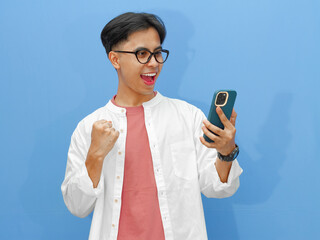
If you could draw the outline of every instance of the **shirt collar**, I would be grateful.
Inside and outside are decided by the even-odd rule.
[[[159,103],[163,98],[163,96],[157,90],[157,94],[152,99],[148,101],[143,103],[142,106],[145,108],[151,108]],[[106,108],[111,111],[118,114],[124,115],[126,113],[126,109],[125,108],[114,105],[110,99],[106,105]]]

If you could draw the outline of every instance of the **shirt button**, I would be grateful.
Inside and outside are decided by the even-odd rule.
[[[125,110],[123,109],[121,110],[122,114]]]
[[[118,153],[118,155],[121,155],[122,154],[120,150]]]
[[[116,203],[119,201],[116,199],[113,201]]]
[[[120,178],[120,176],[117,176],[118,181]]]
[[[115,227],[115,224],[112,224],[112,227]]]

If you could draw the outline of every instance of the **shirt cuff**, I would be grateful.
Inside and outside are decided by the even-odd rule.
[[[102,194],[104,187],[104,177],[102,173],[101,172],[100,180],[97,187],[95,188],[93,187],[93,183],[88,174],[88,172],[86,166],[84,165],[81,169],[80,173],[78,177],[78,185],[79,189],[85,193],[86,195],[98,197]]]
[[[228,182],[222,183],[218,174],[217,169],[215,172],[217,175],[217,179],[218,179],[216,187],[217,190],[223,190],[230,187],[231,186],[235,184],[237,184],[239,177],[243,171],[239,164],[237,160],[235,159],[232,163],[229,173],[227,181]]]

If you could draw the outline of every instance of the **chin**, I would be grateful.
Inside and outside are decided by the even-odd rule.
[[[138,92],[142,95],[146,96],[151,95],[154,93],[154,89],[152,87],[152,89],[144,91],[142,91]]]

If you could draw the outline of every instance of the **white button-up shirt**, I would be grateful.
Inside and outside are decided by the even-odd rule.
[[[216,160],[217,150],[208,148],[200,142],[199,137],[203,135],[201,128],[205,116],[201,110],[183,101],[164,97],[158,92],[154,98],[143,104],[146,126],[152,158],[162,221],[166,240],[203,240],[207,239],[206,227],[201,197],[201,193],[210,198],[222,198],[232,196],[239,187],[239,176],[243,172],[236,159],[232,164],[228,179],[226,183],[221,182],[214,164]],[[68,156],[65,178],[61,188],[65,203],[72,214],[84,218],[94,210],[89,239],[94,240],[116,240],[121,207],[121,200],[124,172],[125,149],[127,129],[126,108],[117,107],[110,100],[104,107],[100,108],[85,118],[79,123],[72,136]],[[121,133],[115,145],[105,158],[100,180],[97,188],[93,188],[93,183],[89,177],[85,164],[87,154],[91,141],[91,132],[93,123],[102,119],[112,121],[114,128]]]

